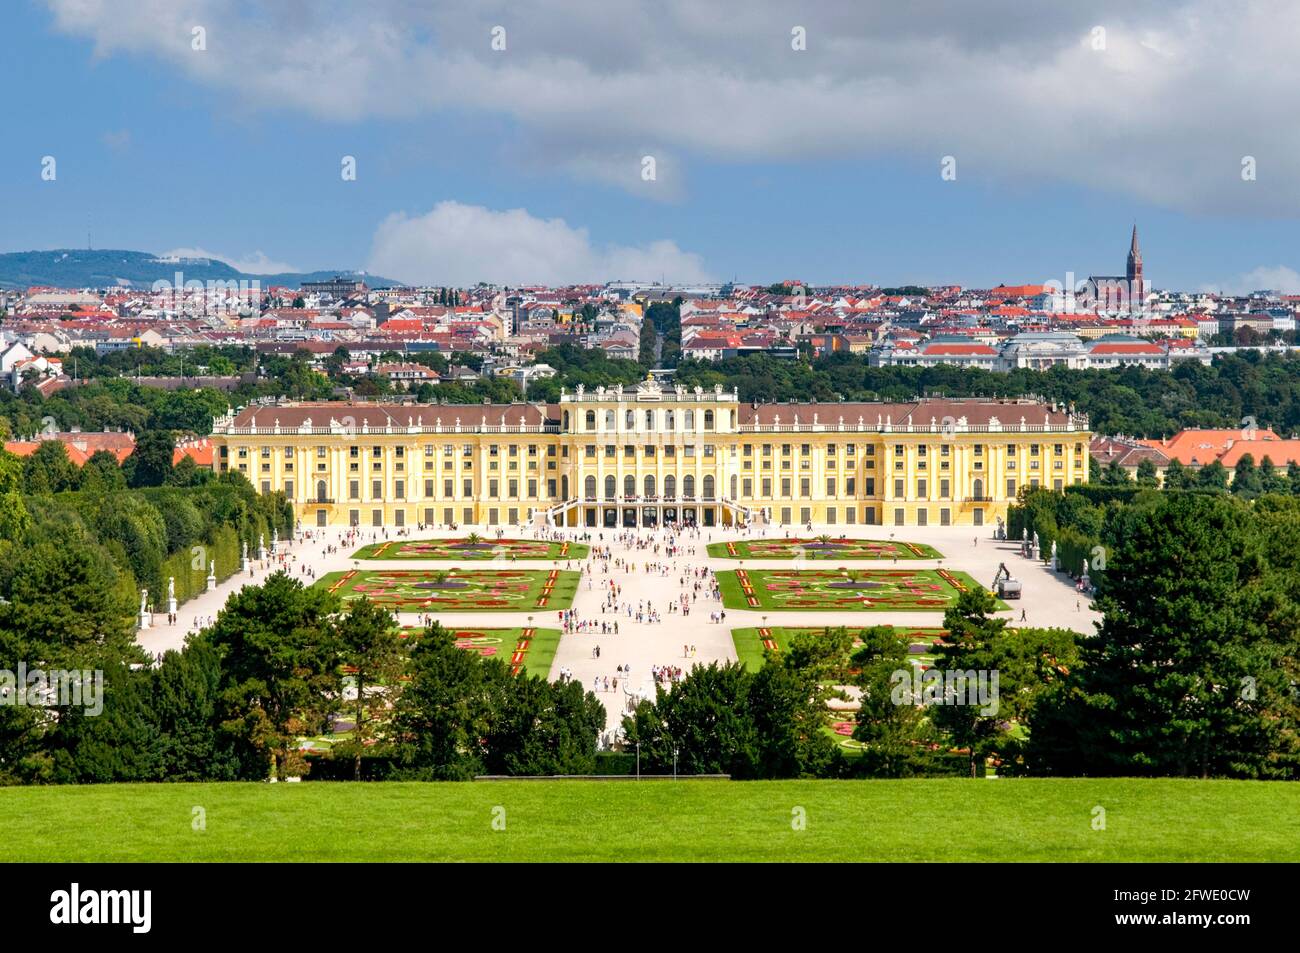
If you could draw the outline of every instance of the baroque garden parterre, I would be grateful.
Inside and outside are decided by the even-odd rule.
[[[572,605],[581,573],[575,571],[551,570],[494,569],[483,570],[352,570],[327,574],[317,584],[347,600],[365,597],[389,610],[401,612],[492,612],[566,609]]]
[[[588,555],[588,545],[566,541],[478,538],[472,535],[460,539],[393,540],[367,545],[356,551],[351,558],[368,560],[389,559],[432,560],[539,560],[582,559]]]
[[[954,604],[962,592],[981,587],[969,574],[945,569],[919,569],[859,570],[839,568],[820,570],[793,569],[751,570],[743,569],[717,572],[725,607],[737,609],[867,611],[942,611]],[[1009,608],[998,599],[997,609]]]
[[[728,541],[709,544],[708,553],[711,557],[745,559],[836,559],[857,560],[940,559],[943,554],[928,544],[897,541],[858,539],[825,535],[812,538],[796,538]]]

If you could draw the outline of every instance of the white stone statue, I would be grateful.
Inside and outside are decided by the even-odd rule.
[[[169,603],[175,601],[174,577],[169,577],[168,586],[168,597]]]

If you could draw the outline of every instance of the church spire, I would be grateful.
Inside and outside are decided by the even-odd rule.
[[[1136,225],[1134,224],[1131,237],[1130,250],[1127,257],[1126,277],[1130,285],[1131,292],[1136,299],[1141,300],[1145,287],[1143,280],[1143,266]]]

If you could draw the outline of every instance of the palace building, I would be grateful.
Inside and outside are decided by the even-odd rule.
[[[1035,399],[920,399],[898,402],[748,404],[731,391],[663,387],[651,379],[636,386],[562,392],[559,404],[474,405],[366,403],[279,403],[250,406],[213,421],[214,470],[241,472],[261,493],[284,491],[304,525],[408,526],[418,523],[607,528],[686,523],[709,526],[751,523],[842,525],[984,525],[1000,519],[1023,485],[1062,487],[1087,480],[1090,433],[1087,417]]]

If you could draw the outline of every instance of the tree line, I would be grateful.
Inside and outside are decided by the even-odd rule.
[[[15,600],[0,606],[0,659],[26,659],[28,667],[91,667],[103,669],[103,709],[0,705],[0,783],[90,783],[140,781],[231,781],[321,775],[354,779],[465,780],[481,774],[578,774],[592,771],[605,712],[597,697],[574,682],[552,684],[526,671],[515,677],[506,662],[458,649],[454,637],[436,623],[412,638],[402,639],[392,614],[362,599],[345,609],[334,594],[275,573],[261,585],[245,587],[231,598],[212,624],[153,666],[145,665],[120,609],[89,581],[58,593],[59,604],[44,603],[43,622],[79,623],[61,630],[27,624],[16,630],[17,615],[29,608],[24,587],[10,589]],[[350,719],[349,738],[317,758],[304,753],[298,740],[330,731],[341,717]]]

